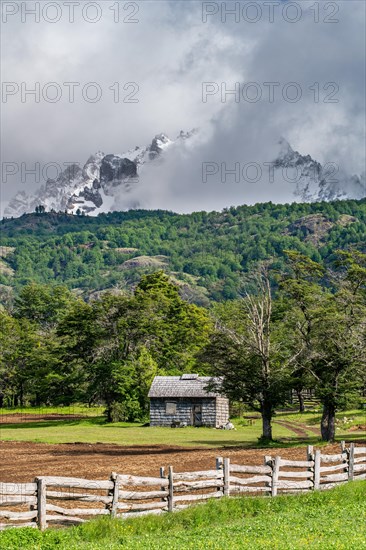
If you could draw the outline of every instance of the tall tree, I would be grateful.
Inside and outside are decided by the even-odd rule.
[[[72,293],[65,287],[59,285],[53,286],[34,283],[26,284],[21,290],[18,297],[16,298],[14,306],[14,315],[18,318],[23,318],[36,323],[43,328],[47,328],[54,327],[70,305],[75,299]]]
[[[195,365],[195,353],[206,343],[210,327],[210,321],[206,311],[181,299],[177,288],[164,273],[158,272],[143,277],[133,296],[107,294],[89,304],[79,303],[72,308],[59,324],[58,333],[64,344],[64,364],[85,365],[81,370],[86,373],[89,399],[102,398],[107,406],[107,418],[111,421],[113,407],[116,402],[130,402],[131,419],[135,419],[138,414],[144,415],[146,411],[147,393],[153,376],[157,373],[175,374],[179,372],[190,371]]]
[[[335,417],[337,409],[345,405],[350,396],[355,396],[359,391],[366,364],[365,330],[366,308],[365,292],[366,270],[363,266],[366,262],[366,255],[343,255],[343,262],[338,262],[343,270],[337,275],[329,270],[325,274],[323,268],[295,251],[288,254],[291,267],[291,275],[284,279],[282,286],[286,296],[290,298],[290,312],[287,319],[291,345],[298,350],[297,367],[312,378],[316,393],[322,404],[321,433],[323,441],[333,441],[335,436]]]
[[[216,308],[216,330],[201,359],[210,363],[212,374],[222,379],[219,383],[220,388],[230,397],[236,400],[240,399],[249,404],[251,408],[260,412],[262,419],[262,439],[266,441],[272,440],[272,421],[276,407],[284,403],[288,395],[288,360],[286,361],[280,344],[281,334],[280,324],[275,322],[273,316],[273,305],[272,294],[269,279],[266,270],[262,270],[255,278],[256,294],[246,293],[244,297],[238,301],[223,304]]]

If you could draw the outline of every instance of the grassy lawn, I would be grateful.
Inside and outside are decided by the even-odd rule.
[[[42,533],[34,529],[13,529],[0,534],[0,550],[34,550],[121,549],[140,550],[221,549],[253,549],[294,550],[309,547],[320,549],[366,549],[366,482],[353,482],[325,492],[311,492],[298,496],[280,496],[275,498],[257,497],[231,498],[196,506],[178,513],[162,516],[147,516],[126,521],[105,519],[95,520],[78,527],[54,531],[50,530]]]
[[[89,407],[85,405],[81,404],[76,404],[68,406],[54,406],[26,407],[0,408],[0,422],[2,415],[15,414],[20,414],[24,415],[29,414],[36,414],[40,415],[45,414],[72,415],[99,416],[103,414],[105,407],[101,406],[93,406]]]
[[[237,430],[228,431],[209,428],[198,428],[190,427],[179,429],[149,427],[136,423],[118,423],[106,424],[103,418],[97,417],[79,420],[43,421],[4,425],[0,426],[0,440],[6,440],[29,441],[51,443],[67,443],[71,442],[94,443],[100,442],[107,443],[114,443],[127,446],[136,445],[169,445],[215,447],[222,445],[229,446],[234,446],[242,444],[255,445],[260,434],[260,419],[250,426],[238,426]],[[282,426],[277,426],[275,430],[275,437],[291,437],[292,433]]]
[[[353,426],[366,424],[366,409],[352,409],[354,410],[340,411],[336,415],[339,422],[339,431],[347,429]],[[319,426],[321,418],[321,410],[315,410],[313,411],[307,411],[301,414],[292,412],[292,411],[280,413],[276,416],[276,419],[281,417],[281,420],[285,420],[303,423],[311,427]]]
[[[122,445],[168,445],[213,447],[242,445],[247,446],[256,446],[261,432],[261,420],[234,419],[234,423],[237,429],[230,431],[207,428],[196,428],[190,427],[179,429],[147,427],[137,423],[120,423],[106,424],[102,415],[79,419],[74,419],[21,422],[14,424],[1,424],[0,429],[0,440],[29,441],[51,443],[71,443],[75,442],[90,443],[114,443]],[[319,410],[301,414],[284,412],[276,415],[273,430],[277,445],[282,442],[286,446],[304,443],[318,443],[318,437],[314,432],[314,427],[319,427],[320,417]],[[337,433],[337,439],[350,438],[356,441],[366,437],[366,432],[359,430],[350,432],[349,428],[353,425],[366,425],[365,410],[340,412],[338,418],[353,419],[340,424]],[[299,427],[303,432],[302,436],[296,435],[292,429],[281,422],[289,423],[293,427]],[[47,413],[51,414],[52,409],[47,409]]]

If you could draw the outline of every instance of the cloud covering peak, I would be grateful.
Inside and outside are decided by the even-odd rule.
[[[73,23],[64,2],[59,2],[61,17],[56,23],[49,22],[56,12],[41,13],[38,24],[30,14],[8,14],[3,27],[3,70],[7,80],[3,89],[2,160],[17,167],[3,172],[1,197],[5,202],[18,190],[33,191],[42,183],[31,171],[37,161],[43,167],[50,164],[77,163],[81,165],[91,152],[100,149],[107,152],[126,151],[133,144],[147,143],[160,130],[173,137],[183,128],[201,128],[194,147],[189,144],[170,154],[166,162],[150,172],[147,190],[155,207],[191,210],[238,204],[250,199],[245,184],[207,186],[202,180],[202,163],[214,162],[230,167],[257,162],[261,167],[275,158],[278,139],[281,135],[297,150],[324,164],[335,163],[348,174],[361,174],[364,170],[364,122],[365,80],[363,54],[365,3],[351,0],[345,2],[316,3],[312,2],[251,3],[179,2],[132,2],[129,9],[120,1],[118,14],[114,2],[89,3],[99,6],[102,16],[92,24],[99,12],[91,8],[83,13],[84,4],[75,7]],[[240,5],[240,11],[230,15],[230,8]],[[260,200],[261,188],[256,186],[256,198]],[[35,2],[27,2],[28,8],[34,8]],[[263,187],[263,200],[268,196]]]

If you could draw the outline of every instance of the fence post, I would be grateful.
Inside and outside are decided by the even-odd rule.
[[[280,465],[281,458],[278,456],[276,456],[275,459],[272,474],[272,480],[271,495],[276,497],[277,493],[278,477],[279,477]]]
[[[162,479],[166,479],[165,474],[165,469],[164,467],[160,467],[160,478]],[[166,497],[162,497],[161,500],[162,502],[166,502],[167,500],[167,498]],[[164,486],[162,486],[160,487],[161,491],[165,491],[166,489],[166,487]]]
[[[314,453],[314,449],[313,445],[308,445],[307,448],[307,460],[310,461],[314,461],[315,458]],[[310,467],[309,466],[308,471],[312,472],[313,482],[313,486],[314,484],[314,467]],[[313,488],[314,490],[314,485]]]
[[[271,471],[270,475],[272,479],[273,469],[273,464],[272,457],[268,455],[265,455],[264,458],[264,466],[270,466],[271,470]],[[268,487],[268,492],[271,493],[272,481],[270,481]]]
[[[314,459],[314,449],[313,445],[308,445],[307,448],[307,460],[310,461]]]
[[[168,491],[169,491],[168,500],[168,512],[172,512],[173,511],[174,503],[174,487],[173,474],[174,476],[173,467],[169,466],[168,478],[169,482]]]
[[[320,450],[316,450],[314,460],[314,477],[313,481],[314,485],[314,490],[319,490],[320,486],[320,476],[321,456],[321,452]]]
[[[348,481],[353,481],[354,477],[354,450],[355,446],[353,442],[352,444],[351,442],[348,455]]]
[[[221,457],[216,457],[216,470],[221,470],[223,467],[223,458]]]
[[[43,478],[36,478],[35,481],[37,484],[37,520],[38,528],[42,531],[47,528],[46,509],[46,480]]]
[[[224,496],[230,496],[230,459],[228,458],[224,458],[223,466],[224,476]]]
[[[115,473],[112,473],[110,478],[114,485],[113,489],[111,490],[112,498],[112,502],[110,510],[110,513],[112,518],[116,517],[118,511],[119,493],[119,475]]]
[[[265,467],[267,465],[271,466],[272,462],[272,457],[267,455],[265,455],[264,458],[264,463]]]
[[[346,451],[346,447],[345,442],[346,441],[342,440],[340,446],[341,444],[341,451],[342,453]]]

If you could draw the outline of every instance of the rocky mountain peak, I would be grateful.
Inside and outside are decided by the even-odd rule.
[[[114,210],[117,204],[127,208],[144,207],[133,195],[132,191],[154,163],[163,162],[171,147],[179,147],[199,132],[196,128],[188,132],[181,130],[176,139],[172,140],[164,133],[157,134],[147,146],[139,146],[120,154],[105,154],[99,151],[90,156],[83,167],[74,164],[68,167],[55,179],[49,180],[30,196],[24,191],[18,192],[4,211],[5,217],[18,217],[25,213],[33,212],[36,206],[43,205],[47,210],[66,211],[70,213],[82,212],[95,215]],[[288,201],[294,200],[304,202],[328,201],[347,198],[361,199],[366,196],[365,174],[350,176],[338,169],[327,165],[323,166],[309,155],[303,155],[293,149],[285,138],[281,137],[278,142],[278,152],[272,163],[279,185],[288,185]]]
[[[278,159],[283,158],[289,157],[289,156],[293,155],[294,152],[292,148],[288,142],[284,137],[281,137],[278,142],[279,148],[278,156],[277,157]]]
[[[153,160],[158,156],[168,147],[173,143],[165,134],[161,133],[161,134],[156,135],[153,139],[149,148],[149,156],[150,160]]]
[[[47,210],[66,211],[70,213],[82,212],[92,214],[112,210],[115,194],[128,193],[137,181],[139,168],[147,163],[156,161],[174,142],[165,133],[160,133],[153,138],[150,145],[143,147],[137,146],[133,149],[121,154],[104,154],[101,150],[90,156],[82,168],[76,164],[70,165],[55,179],[48,179],[33,195],[29,195],[24,191],[19,192],[10,202],[4,212],[5,217],[18,217],[25,213],[33,212],[36,206],[43,205]],[[187,132],[187,139],[191,134]]]

